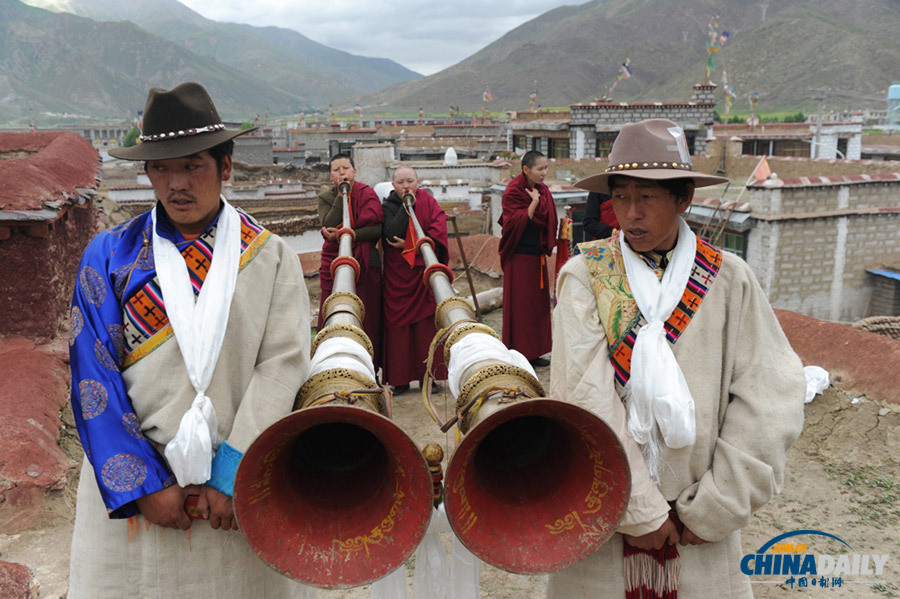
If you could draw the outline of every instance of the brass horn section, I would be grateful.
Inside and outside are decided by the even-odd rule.
[[[432,475],[417,445],[389,418],[389,404],[375,380],[355,369],[334,367],[315,374],[300,388],[293,412],[265,430],[243,456],[235,479],[234,500],[238,523],[254,552],[274,569],[291,578],[320,588],[345,588],[371,583],[399,567],[414,551],[424,535],[433,509]],[[371,342],[361,328],[363,306],[355,292],[355,267],[346,261],[335,268],[334,291],[325,302],[326,320],[313,343],[313,354],[330,338],[345,337],[358,343],[371,355]],[[345,217],[339,255],[352,260],[352,234],[350,230],[347,191],[343,191]]]
[[[546,573],[570,566],[596,550],[610,538],[624,514],[630,493],[630,472],[625,453],[614,432],[595,414],[569,403],[546,398],[542,385],[530,372],[504,362],[487,360],[472,365],[463,373],[457,404],[457,426],[464,435],[448,465],[444,488],[444,502],[452,530],[472,553],[491,565],[514,573]],[[446,334],[445,353],[449,364],[450,348],[467,336],[478,333],[500,338],[491,328],[476,321],[472,305],[456,295],[445,273],[433,268],[428,279],[437,301],[436,324]],[[420,241],[419,246],[427,267],[438,263],[432,244]],[[406,207],[420,240],[425,236],[410,204]]]

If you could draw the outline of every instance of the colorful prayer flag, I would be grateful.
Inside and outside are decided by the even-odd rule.
[[[724,30],[720,35],[718,31],[719,23],[719,13],[716,13],[714,17],[710,20],[708,27],[708,35],[706,43],[706,47],[708,55],[707,70],[707,81],[711,82],[711,72],[715,70],[715,65],[713,59],[713,55],[721,49],[730,37],[730,33]]]
[[[726,105],[725,110],[725,116],[730,115],[730,109],[733,104],[733,100],[736,99],[736,95],[732,87],[728,84],[727,77],[727,73],[725,69],[723,69],[722,80],[722,87]]]
[[[631,54],[629,52],[626,56],[625,60],[620,66],[616,76],[616,80],[614,81],[605,95],[608,97],[611,93],[619,81],[629,78],[631,76],[632,72],[629,65],[630,65]]]
[[[622,79],[628,79],[631,75],[631,70],[629,66],[630,62],[630,55],[627,55],[625,60],[620,67],[619,72]]]
[[[756,168],[752,173],[752,177],[757,181],[762,180],[766,180],[771,174],[771,170],[767,162],[767,157],[763,156]]]

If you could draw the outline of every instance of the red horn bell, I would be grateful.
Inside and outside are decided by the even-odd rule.
[[[483,561],[510,572],[526,574],[546,573],[570,566],[596,550],[611,537],[624,513],[630,493],[630,472],[624,451],[615,434],[602,420],[586,410],[568,403],[549,399],[531,399],[513,403],[491,414],[465,434],[447,469],[445,488],[446,511],[452,528],[464,545]]]
[[[256,554],[273,568],[291,578],[320,588],[347,588],[375,581],[399,567],[413,552],[425,533],[432,511],[431,479],[423,455],[409,437],[387,417],[358,407],[343,405],[309,407],[292,413],[265,430],[243,457],[235,480],[234,501],[238,524]]]

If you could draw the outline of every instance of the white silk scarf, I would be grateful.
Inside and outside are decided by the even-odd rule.
[[[167,314],[196,395],[188,411],[184,414],[175,437],[166,445],[165,456],[180,486],[205,483],[210,479],[213,451],[219,444],[216,413],[210,398],[206,394],[222,346],[239,268],[240,254],[240,217],[223,196],[219,196],[223,205],[217,225],[214,254],[208,272],[196,301],[184,258],[173,242],[157,234],[157,208],[152,211],[154,260]]]
[[[659,434],[668,447],[675,449],[694,444],[695,437],[694,401],[679,365],[666,338],[664,323],[676,308],[690,277],[696,252],[696,237],[682,218],[678,218],[678,238],[671,260],[660,282],[652,268],[627,245],[624,235],[620,236],[620,245],[623,255],[626,274],[634,298],[641,313],[648,323],[638,331],[632,355],[631,375],[626,387],[626,404],[628,411],[628,431],[641,446],[652,478],[658,482],[660,451]]]

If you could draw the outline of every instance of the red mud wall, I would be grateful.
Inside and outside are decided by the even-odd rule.
[[[0,371],[4,376],[0,391],[0,465],[0,534],[11,534],[32,528],[41,520],[48,490],[58,490],[64,488],[70,463],[59,445],[60,433],[59,413],[68,398],[68,368],[59,355],[43,351],[26,339],[0,340]],[[61,347],[68,346],[64,340]]]
[[[872,399],[900,403],[900,341],[887,336],[856,329],[846,325],[827,322],[785,310],[774,310],[789,341],[805,366],[812,365],[820,366],[829,372],[832,382],[839,382],[841,387],[849,392],[863,394]]]
[[[50,340],[57,333],[60,323],[67,315],[81,253],[89,241],[97,232],[94,203],[90,202],[80,206],[68,207],[57,221],[44,225],[13,228],[8,239],[0,239],[0,335],[17,335],[40,341]]]

